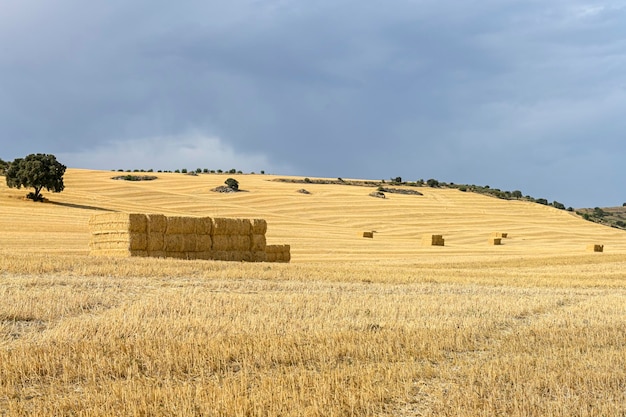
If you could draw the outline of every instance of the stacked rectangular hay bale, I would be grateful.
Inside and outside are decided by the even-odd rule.
[[[291,257],[290,254],[290,245],[266,245],[266,252],[267,262],[290,262]]]
[[[603,252],[604,245],[602,244],[590,244],[588,245],[587,246],[587,251],[594,252]]]
[[[115,256],[148,256],[147,216],[143,214],[109,213],[92,216],[89,221],[89,225],[92,232],[90,244],[90,254],[94,255]]]
[[[263,219],[253,219],[251,222],[251,249],[250,247],[251,255],[251,261],[256,262],[263,262],[267,261],[267,257],[266,250],[267,246],[266,239],[265,235],[267,230],[267,222]]]
[[[251,223],[249,219],[223,218],[213,218],[213,225],[212,245],[213,259],[227,261],[250,261],[251,237]]]

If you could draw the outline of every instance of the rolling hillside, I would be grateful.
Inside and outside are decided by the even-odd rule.
[[[107,210],[195,216],[265,218],[269,225],[267,235],[269,244],[288,243],[292,248],[292,262],[323,261],[434,262],[440,262],[442,257],[467,260],[488,258],[550,256],[585,254],[587,245],[593,243],[605,244],[605,253],[626,254],[626,232],[591,223],[565,211],[529,202],[501,200],[477,194],[450,189],[419,188],[423,196],[390,194],[384,199],[369,197],[372,188],[330,184],[306,184],[307,195],[299,192],[303,185],[273,181],[276,177],[268,175],[231,175],[203,174],[196,176],[173,173],[159,173],[157,180],[136,182],[113,180],[114,172],[68,169],[65,178],[66,190],[60,194],[43,193],[50,201],[44,204],[23,201],[26,190],[8,189],[4,181],[0,181],[0,250],[15,253],[62,253],[86,255],[88,251],[89,233],[87,223],[90,216]],[[237,178],[243,192],[223,194],[210,191],[230,176]],[[425,234],[442,234],[446,241],[445,247],[423,247],[420,238]],[[509,233],[501,246],[487,245],[488,234],[496,231]],[[376,231],[374,239],[362,239],[362,231]]]

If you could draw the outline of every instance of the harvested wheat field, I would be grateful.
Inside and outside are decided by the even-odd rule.
[[[80,415],[195,416],[626,416],[626,233],[585,221],[570,213],[533,203],[501,200],[451,189],[419,188],[423,196],[390,194],[384,199],[370,197],[371,187],[306,184],[308,194],[301,193],[302,184],[277,182],[270,175],[236,175],[243,193],[214,193],[211,189],[223,184],[228,175],[157,174],[158,180],[137,182],[113,181],[113,172],[68,169],[63,193],[44,193],[49,203],[23,201],[26,190],[7,189],[2,178],[0,193],[0,416]],[[149,213],[170,216],[266,219],[268,246],[290,245],[291,263],[257,263],[153,258],[116,258],[89,256],[89,218],[94,214],[110,212]],[[424,236],[442,235],[446,246],[422,244]],[[363,239],[363,230],[376,231],[374,239]],[[603,252],[589,251],[590,245],[602,245]]]

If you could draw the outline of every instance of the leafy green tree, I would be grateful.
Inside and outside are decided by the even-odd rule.
[[[428,179],[426,183],[429,187],[434,188],[439,187],[439,181],[438,181],[434,179]]]
[[[235,191],[238,191],[239,187],[239,184],[237,180],[233,178],[228,178],[225,182],[226,185],[231,189]]]
[[[4,175],[4,174],[8,168],[9,164],[9,163],[5,161],[0,158],[0,175]]]
[[[15,159],[9,166],[6,172],[6,178],[7,186],[11,188],[34,188],[34,193],[29,193],[26,197],[35,201],[43,201],[41,194],[42,188],[54,192],[60,192],[64,190],[63,176],[66,170],[66,166],[58,162],[55,156],[51,154],[31,154],[23,158]]]

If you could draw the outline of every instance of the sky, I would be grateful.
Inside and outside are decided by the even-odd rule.
[[[365,2],[353,0],[194,0],[168,1],[0,0],[0,158],[8,161],[34,153],[51,153],[70,168],[171,170],[203,168],[331,178],[427,180],[482,185],[563,203],[574,208],[620,206],[626,201],[626,0],[394,0]]]

